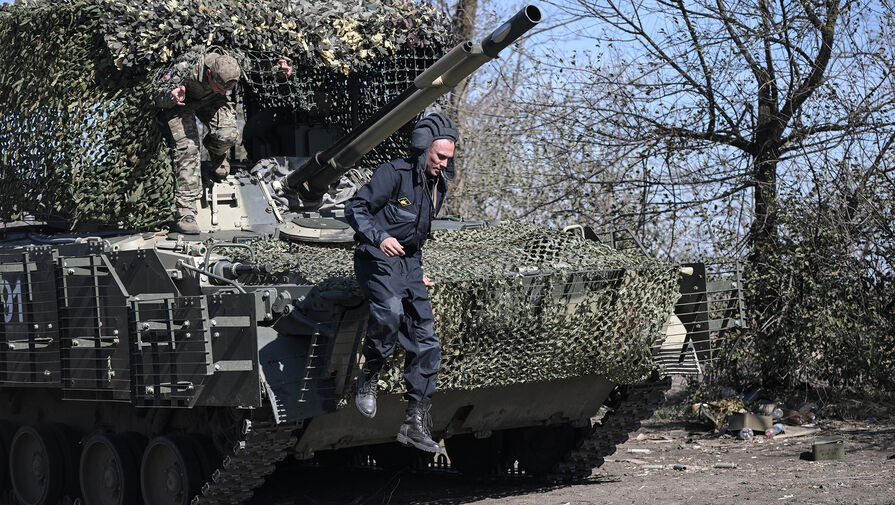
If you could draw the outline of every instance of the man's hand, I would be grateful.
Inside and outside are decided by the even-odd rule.
[[[435,285],[435,284],[431,279],[424,275],[423,278],[423,282],[426,287],[431,287]]]
[[[186,89],[184,85],[181,85],[171,91],[172,96],[176,105],[181,106],[185,106]]]
[[[393,237],[388,237],[380,243],[380,248],[383,253],[388,257],[400,256],[404,256],[405,252],[398,240]]]
[[[284,56],[280,56],[278,63],[278,73],[283,77],[288,77],[292,75],[293,69],[290,58]]]

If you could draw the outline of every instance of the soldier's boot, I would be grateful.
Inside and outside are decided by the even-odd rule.
[[[210,155],[210,161],[211,171],[209,175],[215,182],[223,182],[230,173],[230,166],[225,154],[223,155]]]
[[[440,445],[431,438],[431,419],[429,415],[429,410],[431,406],[430,402],[426,401],[419,402],[411,401],[407,408],[404,422],[400,428],[397,437],[397,441],[402,444],[412,446],[420,450],[433,453],[441,453],[442,449]]]
[[[359,412],[366,417],[371,418],[375,417],[377,410],[377,388],[379,375],[378,372],[373,372],[365,368],[357,375],[355,402],[356,407]]]
[[[180,217],[180,219],[173,224],[172,231],[173,231],[188,235],[196,235],[200,233],[200,230],[194,216],[190,214],[187,214]]]

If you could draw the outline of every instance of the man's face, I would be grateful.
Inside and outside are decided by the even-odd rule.
[[[432,144],[429,150],[428,154],[426,171],[429,176],[435,177],[439,175],[441,171],[447,167],[449,161],[453,158],[455,146],[454,142],[448,139],[437,139]]]
[[[209,85],[212,89],[214,93],[226,96],[228,92],[235,88],[235,84],[228,87],[217,82],[215,80],[211,75],[211,71],[206,68],[206,74],[208,79]]]

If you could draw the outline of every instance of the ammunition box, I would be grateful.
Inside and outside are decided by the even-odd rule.
[[[814,461],[837,460],[844,458],[844,442],[842,436],[833,436],[829,437],[822,437],[815,439],[812,447],[813,457]]]

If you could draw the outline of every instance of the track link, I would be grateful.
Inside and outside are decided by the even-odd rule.
[[[202,487],[202,493],[192,498],[191,505],[217,505],[242,503],[252,498],[254,490],[264,484],[264,479],[274,471],[277,463],[286,458],[289,449],[296,443],[297,439],[294,433],[299,427],[295,424],[276,425],[273,421],[257,422],[245,420],[238,440],[223,459],[219,468],[214,471],[209,479]]]
[[[671,377],[666,377],[649,381],[636,385],[618,386],[610,396],[607,405],[610,409],[599,422],[592,427],[589,435],[583,439],[564,461],[559,462],[547,479],[558,481],[573,481],[587,478],[594,468],[601,466],[607,457],[615,452],[617,446],[627,441],[629,434],[639,429],[642,419],[648,419],[663,402],[665,392],[671,387]]]

